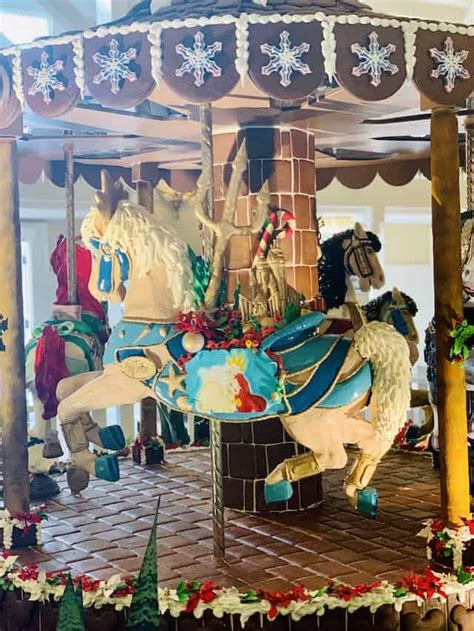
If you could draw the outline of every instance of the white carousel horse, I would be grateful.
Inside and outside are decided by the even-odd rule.
[[[82,237],[95,253],[94,266],[90,287],[97,297],[123,302],[123,318],[114,329],[106,349],[104,371],[65,379],[58,387],[59,416],[75,469],[85,485],[90,474],[115,481],[119,475],[117,461],[111,456],[97,457],[88,450],[88,442],[100,440],[90,423],[89,412],[94,409],[137,402],[151,396],[177,410],[188,410],[215,420],[237,421],[264,419],[278,415],[289,435],[311,451],[282,462],[267,478],[266,495],[268,502],[286,500],[292,495],[291,482],[330,469],[345,467],[347,460],[344,444],[356,444],[361,451],[345,484],[345,490],[352,503],[368,514],[374,515],[377,494],[368,485],[380,461],[404,422],[410,399],[410,365],[408,348],[403,337],[386,323],[372,322],[360,328],[351,340],[339,335],[320,335],[318,329],[325,319],[324,313],[312,312],[277,330],[264,339],[259,348],[235,348],[228,350],[204,349],[205,337],[199,332],[185,333],[176,326],[181,315],[196,308],[193,286],[193,270],[186,245],[175,232],[162,224],[139,205],[123,200],[123,192],[105,181],[104,192],[98,194],[98,202],[83,222]],[[229,218],[236,211],[230,200],[222,222],[214,222],[199,214],[217,233],[214,257],[221,264],[227,239],[238,231]],[[260,226],[268,205],[268,194],[261,191],[259,201]],[[372,422],[367,422],[359,416],[371,400]],[[218,290],[219,267],[214,267],[209,285]],[[236,201],[241,179],[230,183],[229,190]],[[248,234],[259,229],[253,225],[245,228]],[[349,248],[346,254],[349,261],[356,253]]]
[[[104,346],[108,336],[108,326],[105,312],[102,306],[89,292],[88,285],[92,264],[90,251],[76,243],[76,269],[78,306],[67,306],[67,269],[66,238],[61,235],[51,256],[51,267],[57,279],[56,301],[51,319],[38,325],[33,331],[32,339],[26,344],[26,384],[33,397],[35,420],[34,427],[30,430],[28,454],[30,474],[46,474],[58,466],[56,459],[63,454],[55,432],[51,428],[57,409],[56,389],[59,381],[65,377],[101,369]]]

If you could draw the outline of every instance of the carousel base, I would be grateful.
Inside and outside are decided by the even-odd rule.
[[[42,525],[44,545],[15,551],[20,565],[36,564],[43,571],[63,571],[105,580],[117,574],[138,573],[151,528],[156,498],[162,496],[157,534],[160,587],[175,587],[183,580],[211,581],[219,586],[234,586],[244,593],[248,589],[284,592],[303,584],[307,589],[315,590],[333,581],[355,586],[385,580],[394,584],[412,571],[421,574],[427,565],[425,541],[416,535],[422,522],[439,513],[439,479],[431,464],[430,457],[392,451],[384,458],[372,482],[380,497],[377,519],[370,521],[351,508],[342,488],[347,471],[326,472],[324,476],[325,500],[319,507],[302,512],[252,515],[229,509],[225,513],[226,561],[214,560],[210,496],[210,452],[167,453],[167,466],[140,467],[129,460],[120,460],[121,479],[112,484],[95,479],[79,498],[71,496],[64,479],[60,479],[62,493],[48,503],[49,520]],[[311,613],[300,624],[329,631],[395,631],[403,620],[403,629],[422,629],[423,616],[443,616],[441,629],[447,628],[445,621],[459,601],[452,597],[447,604],[434,599],[419,605],[415,602],[404,604],[401,615],[390,606],[382,606],[374,615],[366,608],[351,614],[339,607],[318,619]],[[26,596],[16,592],[0,599],[0,629],[7,628],[1,621],[17,616],[31,621],[30,630],[53,630],[57,614],[57,603],[41,605],[27,601]],[[104,628],[125,629],[124,614],[107,607],[86,613],[86,629]],[[177,631],[196,631],[205,624],[191,614],[182,613],[175,619],[162,616],[162,624],[170,622]],[[251,617],[245,629],[276,629],[264,616]],[[241,628],[238,614],[221,619],[218,626],[224,631]],[[286,617],[278,617],[278,628],[287,631],[295,624]],[[214,626],[214,615],[210,611],[205,622],[206,627]]]

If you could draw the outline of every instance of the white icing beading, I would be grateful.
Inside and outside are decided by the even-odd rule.
[[[411,21],[409,22],[402,22],[401,26],[404,36],[404,54],[407,80],[412,81],[416,60],[416,33],[418,28],[418,24]]]
[[[235,67],[241,78],[241,84],[245,82],[248,72],[249,64],[248,66],[249,58],[249,39],[248,20],[246,15],[242,15],[236,23],[236,56]]]
[[[151,44],[151,68],[152,76],[157,86],[160,85],[162,78],[162,29],[160,23],[155,23],[147,36]]]
[[[74,69],[75,79],[76,84],[80,91],[80,97],[84,99],[86,86],[85,83],[84,56],[84,48],[82,35],[72,40]]]
[[[13,87],[16,96],[20,103],[22,111],[25,109],[25,96],[23,87],[22,72],[22,68],[21,53],[18,49],[14,54],[12,61]]]
[[[323,38],[321,46],[324,62],[324,67],[327,76],[330,82],[335,78],[336,72],[336,62],[337,58],[336,51],[336,40],[334,32],[335,18],[332,17],[321,22]]]

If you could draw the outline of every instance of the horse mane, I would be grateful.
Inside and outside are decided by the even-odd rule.
[[[321,247],[321,256],[318,267],[319,277],[319,293],[325,300],[327,309],[336,308],[340,307],[344,303],[347,290],[346,281],[346,272],[344,266],[344,254],[342,246],[342,242],[346,239],[351,239],[354,234],[354,229],[349,229],[345,231],[337,234],[322,242]],[[381,243],[377,235],[369,231],[366,233],[375,252],[381,251]]]
[[[378,320],[381,308],[391,300],[392,296],[392,292],[388,291],[367,303],[363,308],[368,321],[373,321]],[[408,309],[409,314],[414,317],[418,311],[418,308],[416,303],[411,297],[404,293],[400,292]]]
[[[175,231],[169,227],[159,223],[157,218],[140,205],[130,201],[122,201],[107,225],[102,241],[114,249],[119,249],[127,252],[131,260],[132,272],[142,277],[149,273],[156,263],[160,263],[166,266],[168,273],[168,287],[172,293],[175,309],[185,311],[190,310],[194,307],[193,273],[186,244],[182,241]],[[93,214],[93,210],[84,220],[82,227],[82,239],[90,247],[90,239],[95,237],[95,224]]]

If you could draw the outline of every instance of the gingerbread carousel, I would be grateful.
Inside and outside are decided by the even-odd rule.
[[[4,548],[30,547],[16,558],[5,553],[1,566],[4,628],[21,618],[29,628],[105,628],[156,629],[158,625],[267,627],[311,624],[323,629],[471,628],[471,524],[463,348],[453,348],[463,322],[458,119],[474,87],[474,27],[379,16],[357,0],[153,0],[140,3],[124,18],[80,33],[70,33],[0,50],[0,228],[4,277],[0,287],[0,358],[2,393],[4,504],[1,522]],[[404,425],[411,400],[410,373],[417,341],[407,297],[394,289],[379,320],[357,304],[349,278],[356,276],[364,289],[383,287],[379,239],[359,225],[320,244],[316,192],[335,177],[362,187],[377,173],[396,186],[408,182],[420,170],[431,175],[432,188],[434,269],[441,503],[432,498],[424,530],[431,567],[392,581],[388,576],[397,558],[411,570],[409,554],[395,553],[372,579],[351,585],[338,568],[328,568],[326,554],[342,567],[359,545],[370,558],[367,530],[381,540],[373,549],[382,567],[387,556],[381,541],[398,535],[389,524],[390,495],[377,493],[378,469],[391,478],[392,443]],[[33,183],[43,174],[65,189],[68,225],[64,274],[54,314],[28,345],[27,378],[22,313],[18,181]],[[30,508],[31,446],[45,455],[54,440],[27,441],[26,381],[38,397],[43,418],[57,417],[68,453],[67,486],[51,506],[69,525],[54,522],[49,535],[60,539],[40,544],[44,510]],[[168,463],[153,473],[146,465],[164,460],[157,424],[157,408],[209,421],[211,461],[176,453],[178,473],[167,473]],[[86,556],[129,541],[131,551],[140,547],[139,533],[152,531],[148,543],[141,537],[143,563],[139,576],[101,574]],[[135,467],[125,460],[126,441],[120,425],[100,426],[93,418],[96,409],[141,403],[141,419]],[[311,585],[293,568],[292,587],[252,583],[253,572],[269,568],[280,554],[295,568],[314,566]],[[80,251],[74,226],[74,183],[81,176],[96,190],[95,201],[82,224]],[[171,560],[169,579],[183,579],[172,589],[157,578],[156,545],[169,527],[168,546],[190,548]],[[408,141],[396,126],[408,121],[410,133],[424,116],[431,120],[431,138]],[[108,301],[122,304],[122,317],[109,331],[102,305]],[[78,290],[79,255],[86,258],[88,285]],[[390,488],[414,504],[414,483]],[[327,495],[322,485],[331,470],[343,473]],[[73,363],[66,344],[79,346],[87,361]],[[420,530],[418,517],[398,514],[399,524]],[[41,550],[59,545],[50,570]],[[235,563],[242,563],[240,584],[228,584]],[[256,541],[257,533],[277,536],[273,548]],[[228,538],[254,546],[233,554]],[[184,558],[196,560],[190,575],[180,575]],[[168,508],[167,494],[181,493],[181,501]],[[210,475],[204,483],[186,465],[203,474],[203,461]],[[173,531],[187,513],[192,526]],[[388,124],[384,137],[374,136],[373,128]],[[217,583],[206,566],[223,569]],[[348,469],[348,445],[358,448]],[[200,534],[208,553],[198,556]],[[73,569],[56,565],[68,556]],[[318,520],[331,534],[318,533]],[[342,524],[355,520],[347,535]],[[138,511],[131,498],[141,495]],[[97,496],[100,508],[87,504]]]

